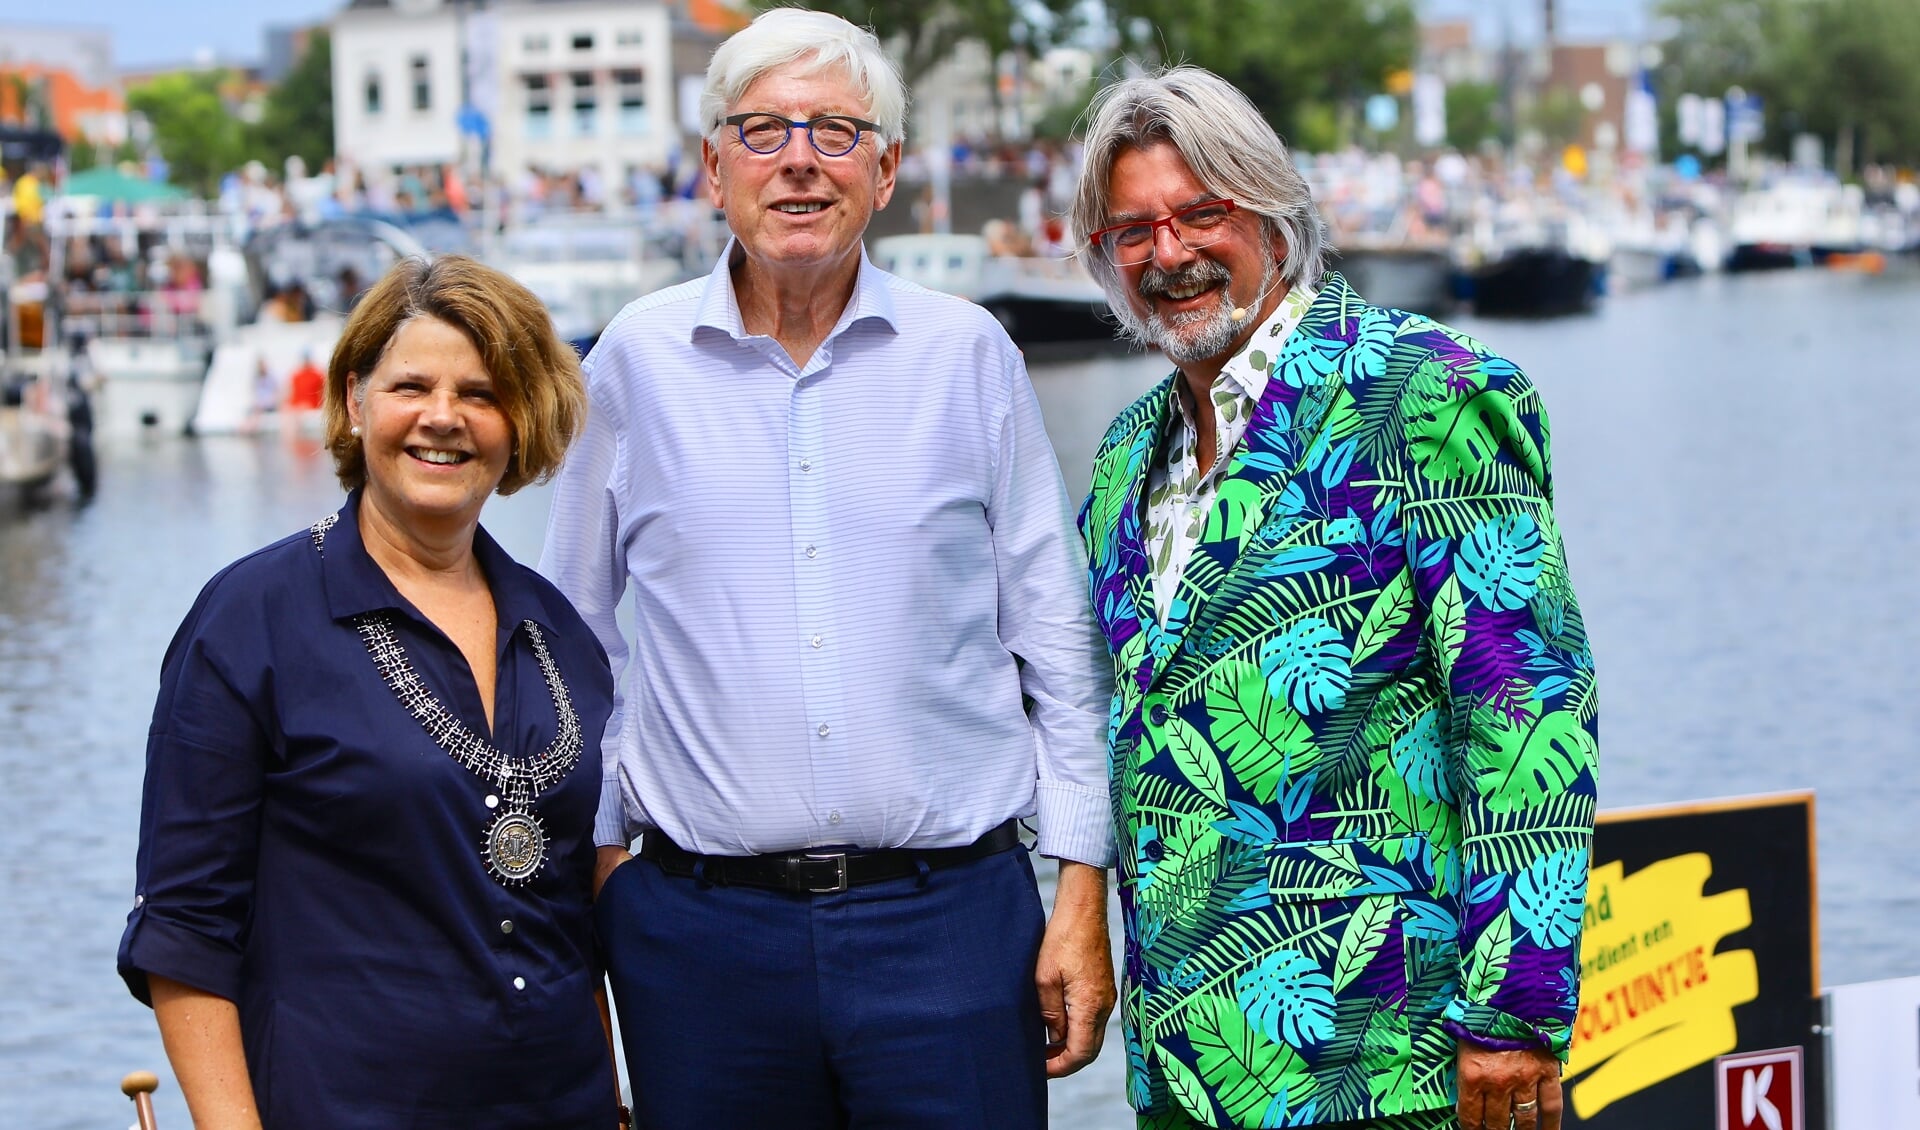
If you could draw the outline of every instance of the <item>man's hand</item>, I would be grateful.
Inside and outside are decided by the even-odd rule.
[[[596,859],[592,890],[593,898],[597,901],[601,890],[607,879],[615,869],[633,858],[626,849],[616,846],[598,846],[596,853]]]
[[[1508,1051],[1487,1050],[1461,1040],[1457,1053],[1459,1098],[1457,1110],[1462,1130],[1508,1130],[1510,1125],[1520,1130],[1559,1130],[1563,1106],[1559,1060],[1543,1048]]]
[[[1092,866],[1062,859],[1052,913],[1038,955],[1036,978],[1041,1012],[1048,1034],[1046,1074],[1053,1079],[1071,1074],[1096,1059],[1103,1041],[1106,1023],[1117,999],[1107,923],[1106,872]]]

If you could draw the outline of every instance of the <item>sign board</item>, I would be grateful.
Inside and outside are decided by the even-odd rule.
[[[1581,998],[1567,1078],[1566,1126],[1627,1130],[1698,1130],[1711,1124],[1717,1106],[1715,1061],[1721,1057],[1810,1044],[1818,1007],[1812,794],[1794,794],[1604,813],[1598,818],[1582,940]],[[1824,1095],[1820,1047],[1808,1047],[1796,1077],[1804,1094]],[[1816,1101],[1792,1130],[1824,1130],[1824,1103]]]
[[[1903,1127],[1920,1127],[1920,976],[1836,987],[1829,990],[1829,1077],[1833,1125],[1840,1130]]]
[[[1399,102],[1394,96],[1387,94],[1376,94],[1369,97],[1364,104],[1364,117],[1369,128],[1374,131],[1384,133],[1396,128],[1399,121]]]
[[[1720,1057],[1715,1060],[1717,1112],[1716,1130],[1800,1130],[1804,1129],[1803,1048],[1793,1047]]]
[[[1446,119],[1445,114],[1446,84],[1439,75],[1429,72],[1419,74],[1413,79],[1412,94],[1415,142],[1421,146],[1436,147],[1446,142]]]

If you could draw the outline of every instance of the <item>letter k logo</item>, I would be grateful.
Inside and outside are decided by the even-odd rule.
[[[1783,1130],[1780,1112],[1768,1096],[1773,1080],[1774,1067],[1770,1064],[1756,1070],[1748,1069],[1743,1074],[1741,1089],[1742,1127],[1754,1127],[1756,1117],[1769,1130]]]

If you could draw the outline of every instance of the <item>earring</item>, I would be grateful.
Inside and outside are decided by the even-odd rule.
[[[359,437],[362,433],[362,428],[358,425],[352,425],[350,428],[350,436]]]

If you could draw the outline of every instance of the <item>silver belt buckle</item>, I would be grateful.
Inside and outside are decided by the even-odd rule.
[[[805,854],[803,858],[810,862],[834,862],[836,866],[836,876],[833,885],[822,887],[808,886],[805,893],[814,894],[839,893],[849,890],[847,856],[845,852],[831,853],[810,853]]]

